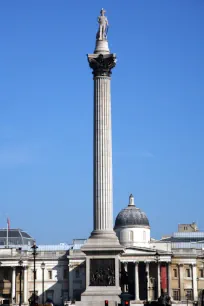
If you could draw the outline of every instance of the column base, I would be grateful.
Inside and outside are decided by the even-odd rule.
[[[124,248],[120,245],[118,238],[113,230],[111,231],[98,231],[96,230],[92,232],[91,235],[84,245],[81,249],[84,253],[91,251],[91,252],[98,251],[117,251],[117,253],[119,253],[123,252]]]

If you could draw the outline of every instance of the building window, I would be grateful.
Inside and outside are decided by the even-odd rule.
[[[204,278],[204,270],[202,269],[200,269],[199,272],[199,276],[200,278]]]
[[[63,279],[67,279],[68,281],[69,273],[68,269],[64,269],[63,274]]]
[[[186,277],[191,277],[191,272],[189,268],[187,268],[186,271]]]
[[[146,241],[146,231],[143,231],[143,241]]]
[[[48,273],[48,279],[50,279],[51,281],[52,277],[52,270],[49,270]]]
[[[78,278],[80,277],[80,273],[78,272],[80,272],[78,267],[77,269],[76,267],[75,273],[75,277]]]
[[[176,278],[178,277],[178,270],[177,269],[173,269],[173,277]]]
[[[193,291],[191,290],[185,290],[186,301],[187,300],[193,300]]]
[[[173,290],[173,300],[177,301],[180,300],[179,294],[179,290]]]

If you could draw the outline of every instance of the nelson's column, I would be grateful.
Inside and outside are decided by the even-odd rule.
[[[93,190],[94,227],[90,237],[81,250],[86,254],[86,290],[82,294],[80,304],[104,305],[104,300],[109,300],[109,305],[115,305],[120,301],[119,296],[121,292],[119,281],[119,255],[123,250],[113,229],[113,194],[112,171],[112,140],[111,117],[111,94],[110,90],[111,80],[111,73],[116,64],[116,55],[110,52],[107,39],[108,21],[103,8],[98,18],[99,28],[96,37],[96,45],[94,54],[88,54],[88,60],[90,67],[93,71],[94,89],[94,163],[93,181],[94,183]]]

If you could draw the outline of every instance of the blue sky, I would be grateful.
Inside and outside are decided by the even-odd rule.
[[[204,230],[203,212],[204,160],[204,86],[204,42],[203,38],[204,20],[204,2],[200,0],[193,1],[185,0],[165,1],[161,0],[98,1],[38,0],[1,0],[0,5],[0,165],[0,227],[6,227],[6,217],[10,217],[11,227],[19,227],[29,232],[40,243],[70,242],[74,238],[87,238],[92,229],[92,141],[93,109],[93,84],[91,71],[88,66],[86,55],[94,50],[97,19],[101,6],[106,9],[110,25],[108,38],[111,51],[117,54],[118,62],[112,76],[113,164],[114,190],[114,219],[120,210],[127,205],[129,193],[134,193],[136,205],[145,211],[150,221],[152,237],[158,238],[162,235],[176,231],[178,223],[196,221],[200,228]]]

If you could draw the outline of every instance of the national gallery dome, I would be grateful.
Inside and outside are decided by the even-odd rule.
[[[144,244],[145,243],[149,243],[150,239],[150,228],[149,221],[146,215],[141,209],[136,207],[134,203],[134,198],[132,194],[129,197],[129,202],[128,206],[120,211],[116,218],[115,225],[114,229],[122,245],[134,245],[140,243]]]
[[[121,210],[121,211],[118,215],[115,222],[115,229],[119,227],[123,227],[142,226],[148,226],[149,228],[149,221],[145,213],[143,212],[138,208],[134,205],[134,199],[132,194],[131,193],[129,200],[130,198],[129,204],[125,209]]]

